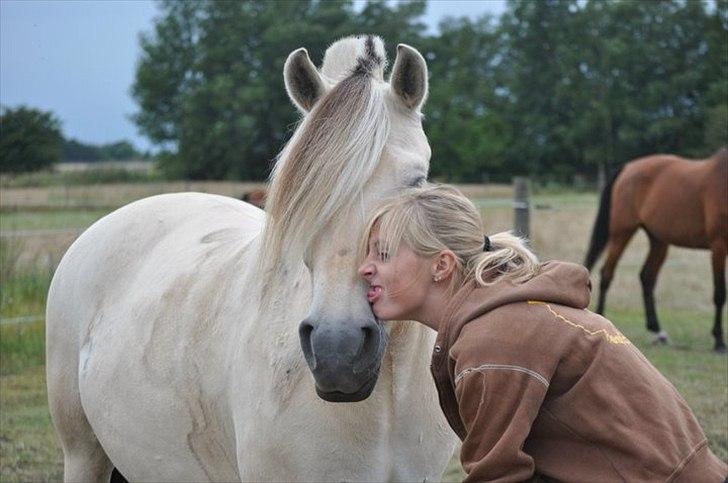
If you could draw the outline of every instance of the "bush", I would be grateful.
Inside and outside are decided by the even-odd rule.
[[[15,109],[2,107],[0,117],[0,172],[7,173],[14,173],[40,170],[56,162],[60,159],[63,140],[60,128],[60,121],[51,113],[21,106]]]

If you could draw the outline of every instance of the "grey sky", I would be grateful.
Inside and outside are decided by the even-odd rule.
[[[143,150],[150,145],[138,132],[128,116],[137,109],[129,94],[139,53],[138,32],[151,31],[157,10],[152,0],[78,0],[74,1],[0,0],[0,104],[13,107],[21,104],[52,111],[62,120],[64,135],[92,143],[105,143],[127,138]],[[432,32],[440,18],[446,15],[476,17],[485,13],[499,15],[504,9],[505,0],[430,0],[425,20]],[[362,0],[356,0],[355,5],[360,5]]]

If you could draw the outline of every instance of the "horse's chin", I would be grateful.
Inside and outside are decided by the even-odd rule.
[[[362,401],[368,398],[372,392],[376,384],[378,377],[378,373],[375,373],[371,379],[366,382],[363,386],[353,393],[347,393],[336,391],[325,392],[321,390],[316,385],[316,394],[322,399],[328,402],[357,402]]]

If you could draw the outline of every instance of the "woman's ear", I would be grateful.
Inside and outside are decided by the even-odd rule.
[[[452,251],[448,250],[442,250],[436,257],[433,262],[432,271],[433,280],[437,282],[448,279],[454,272],[457,266],[457,262],[456,257]]]

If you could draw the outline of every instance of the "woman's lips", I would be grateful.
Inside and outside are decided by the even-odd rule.
[[[367,298],[369,303],[375,303],[380,297],[382,292],[382,288],[379,286],[370,286],[368,289],[367,294]]]

